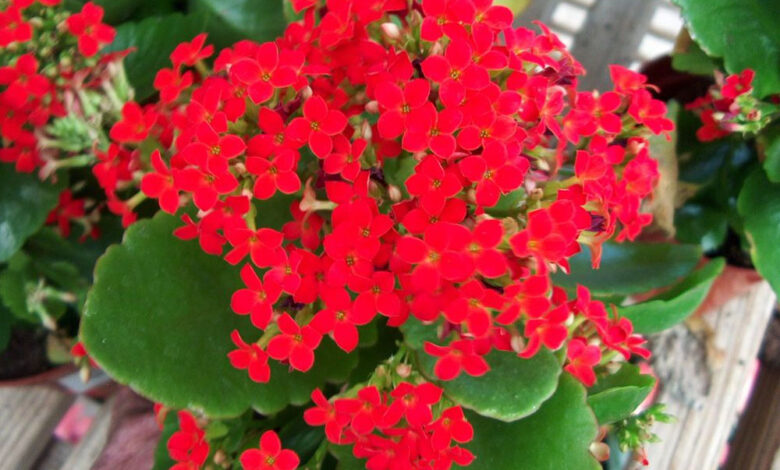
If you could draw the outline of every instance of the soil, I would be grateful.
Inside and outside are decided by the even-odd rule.
[[[8,346],[0,355],[0,380],[11,380],[30,376],[47,371],[53,367],[47,358],[46,347],[46,332],[33,329],[14,329],[12,333]]]

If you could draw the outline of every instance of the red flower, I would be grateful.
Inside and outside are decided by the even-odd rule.
[[[445,109],[438,112],[432,103],[427,103],[422,107],[414,112],[408,121],[407,130],[404,134],[402,142],[403,149],[412,152],[418,152],[429,149],[440,158],[448,159],[456,150],[456,140],[453,135],[463,119],[463,114],[458,109]]]
[[[422,7],[425,17],[421,29],[421,38],[427,41],[437,41],[444,33],[452,36],[458,33],[457,25],[464,24],[469,24],[473,22],[476,13],[473,3],[468,0],[423,0]]]
[[[231,134],[219,135],[208,123],[204,122],[199,124],[196,128],[194,141],[186,145],[181,152],[181,157],[187,162],[214,173],[223,173],[228,171],[228,161],[242,154],[246,149],[246,145],[241,137]]]
[[[15,42],[28,42],[32,37],[32,28],[30,24],[24,21],[20,9],[16,6],[12,5],[3,11],[0,11],[0,47],[4,48]]]
[[[316,156],[324,159],[329,155],[333,147],[332,137],[342,131],[347,125],[347,119],[341,111],[329,109],[324,99],[319,96],[315,95],[305,101],[303,108],[303,117],[295,118],[289,125],[289,136],[300,141],[308,142],[309,147]]]
[[[527,159],[520,158],[513,162],[508,161],[506,148],[502,143],[493,141],[486,144],[481,155],[472,155],[461,160],[458,165],[461,172],[468,180],[477,183],[476,192],[476,201],[479,206],[491,207],[497,204],[501,194],[507,194],[521,186],[524,180],[524,176],[530,165]]]
[[[316,389],[312,392],[311,397],[316,407],[306,409],[303,415],[304,421],[310,426],[325,426],[325,433],[328,440],[335,443],[340,443],[343,429],[349,421],[349,417],[343,414],[338,414],[334,404],[329,402],[320,389]]]
[[[179,206],[179,191],[174,182],[174,178],[171,172],[162,159],[159,150],[154,150],[150,156],[150,160],[154,171],[145,174],[142,179],[141,184],[141,189],[143,193],[150,197],[158,199],[162,210],[171,214],[175,214]]]
[[[325,308],[319,311],[311,321],[311,325],[323,334],[333,333],[333,339],[340,348],[349,353],[357,347],[359,340],[359,333],[356,325],[364,325],[370,322],[375,315],[376,311],[367,312],[367,316],[361,317],[355,312],[349,293],[343,288],[334,287],[322,293],[322,299],[325,304]]]
[[[300,203],[294,200],[290,205],[290,211],[293,221],[285,223],[282,229],[285,240],[295,240],[300,239],[303,247],[309,250],[316,250],[321,244],[320,233],[324,223],[323,218],[314,211],[304,212],[300,209]]]
[[[299,457],[294,451],[287,449],[282,449],[280,440],[276,432],[270,430],[263,433],[259,442],[259,449],[249,449],[244,451],[239,458],[244,470],[295,470],[299,464]]]
[[[182,91],[190,87],[193,83],[193,76],[191,71],[187,71],[182,74],[179,69],[162,68],[156,73],[153,85],[160,93],[160,99],[162,103],[171,103],[178,98]]]
[[[277,324],[280,330],[280,334],[272,338],[269,343],[267,349],[268,355],[277,360],[289,360],[290,365],[295,369],[304,372],[308,371],[312,366],[314,362],[314,351],[320,343],[322,336],[315,328],[310,325],[300,327],[290,315],[284,312],[277,320]]]
[[[450,446],[451,441],[453,440],[459,443],[465,443],[471,441],[474,433],[473,428],[465,418],[463,410],[460,406],[454,406],[443,411],[440,417],[431,426],[433,433],[431,439],[431,443],[435,449],[442,450]]]
[[[470,257],[463,251],[470,238],[469,230],[460,225],[441,222],[430,226],[426,229],[423,240],[410,236],[405,236],[399,239],[396,246],[396,251],[399,257],[405,262],[416,265],[412,273],[412,283],[418,290],[432,292],[437,290],[441,285],[441,278],[452,281],[462,281],[468,278],[474,271],[474,265]]]
[[[78,49],[85,57],[91,57],[97,53],[102,44],[107,44],[113,42],[115,35],[115,30],[111,27],[102,23],[104,12],[102,8],[91,2],[87,2],[79,13],[73,14],[66,19],[67,26],[70,33],[78,38]]]
[[[457,340],[446,346],[441,346],[428,342],[425,343],[424,348],[425,352],[431,355],[439,358],[434,367],[434,372],[439,379],[447,381],[455,379],[463,371],[472,376],[480,376],[485,374],[489,370],[489,366],[485,359],[481,355],[476,353],[474,349],[474,342],[469,340]]]
[[[261,281],[252,267],[248,263],[241,268],[241,277],[244,283],[247,287],[237,291],[232,295],[231,302],[231,307],[234,312],[240,315],[250,314],[250,318],[253,325],[260,329],[265,329],[270,321],[272,314],[272,308],[274,304],[279,298],[281,294],[281,286],[267,272],[264,276],[264,281]]]
[[[432,415],[431,406],[439,402],[442,394],[442,389],[431,383],[427,382],[415,386],[406,382],[402,382],[389,394],[396,400],[388,407],[383,420],[383,426],[392,426],[399,422],[401,418],[405,418],[408,424],[413,427],[418,427],[426,425],[430,423],[432,419]]]
[[[297,74],[293,68],[284,64],[280,58],[278,46],[272,42],[267,42],[259,45],[255,59],[244,58],[233,64],[230,70],[230,77],[247,86],[250,99],[257,105],[270,99],[276,89],[283,88],[290,86],[297,80]],[[283,53],[290,54],[289,50]]]
[[[263,268],[277,265],[282,263],[286,256],[285,252],[281,246],[283,239],[282,234],[275,230],[267,228],[262,228],[255,231],[247,228],[245,224],[240,225],[225,227],[225,234],[228,240],[234,248],[225,257],[226,261],[232,264],[237,264],[248,254],[256,266]]]
[[[550,350],[555,350],[561,347],[561,346],[568,336],[568,330],[564,324],[570,316],[570,311],[564,304],[551,310],[544,316],[537,318],[531,318],[526,322],[525,331],[525,335],[528,339],[527,345],[518,355],[523,358],[529,358],[535,355],[543,344]]]
[[[601,352],[598,346],[592,345],[588,345],[582,338],[573,338],[568,345],[567,354],[568,364],[563,368],[583,383],[586,387],[590,387],[595,384],[596,378],[593,367],[599,363],[601,359]]]
[[[401,311],[401,302],[395,292],[395,277],[392,273],[385,271],[376,271],[370,278],[358,277],[356,276],[351,279],[349,285],[350,289],[359,294],[355,300],[353,308],[357,317],[362,318],[372,318],[376,311],[390,318],[397,317]]]
[[[323,170],[328,174],[338,174],[348,181],[354,181],[361,169],[360,160],[362,154],[367,146],[367,142],[363,139],[357,139],[353,142],[342,135],[336,135],[335,138],[333,152],[323,161]]]
[[[192,415],[186,411],[178,411],[179,430],[173,433],[167,442],[167,448],[170,458],[179,463],[172,468],[180,470],[199,468],[205,463],[209,453],[209,445],[205,438],[205,432],[200,428]]]
[[[426,78],[440,84],[439,95],[442,102],[447,106],[459,106],[466,95],[466,90],[480,90],[490,85],[490,77],[486,69],[474,63],[472,59],[472,50],[468,43],[463,40],[453,39],[447,48],[444,56],[438,55],[429,56],[422,64],[422,69]]]
[[[415,168],[415,172],[406,181],[406,187],[410,194],[419,198],[422,207],[429,213],[439,212],[444,206],[447,199],[453,197],[462,190],[462,186],[455,172],[451,168],[444,169],[438,159],[433,156],[426,156]]]
[[[291,194],[297,192],[301,186],[301,182],[297,172],[298,155],[296,150],[280,148],[275,155],[269,158],[253,156],[249,155],[246,161],[246,167],[248,172],[256,176],[253,192],[254,196],[261,200],[269,199],[278,191],[285,194]]]
[[[666,117],[666,106],[662,101],[654,99],[649,91],[642,89],[633,93],[631,103],[629,107],[628,112],[638,123],[643,124],[649,128],[653,133],[657,134],[670,131],[674,129],[674,122]]]
[[[411,113],[422,106],[427,102],[430,91],[430,83],[424,79],[416,79],[407,83],[403,90],[393,82],[382,82],[377,85],[375,92],[376,99],[383,110],[377,123],[380,134],[384,139],[393,139],[402,134],[407,127]]]
[[[207,33],[202,33],[194,37],[192,41],[179,43],[170,55],[170,58],[175,68],[177,68],[182,65],[193,66],[199,61],[203,60],[211,56],[214,50],[214,45],[204,46],[207,37]]]
[[[250,379],[255,382],[261,383],[265,383],[269,381],[271,372],[268,363],[268,356],[257,343],[247,344],[241,337],[239,331],[235,330],[231,333],[232,342],[239,348],[228,353],[228,357],[233,367],[240,370],[247,369]]]
[[[492,111],[479,113],[471,118],[471,123],[467,126],[458,134],[457,141],[458,145],[464,149],[472,151],[484,146],[489,142],[500,141],[506,141],[514,135],[517,125],[514,119],[496,113]]]
[[[60,194],[58,204],[48,215],[46,223],[51,224],[56,222],[60,232],[63,237],[68,237],[70,233],[70,224],[71,220],[82,218],[85,214],[85,199],[74,199],[71,189],[66,189]]]

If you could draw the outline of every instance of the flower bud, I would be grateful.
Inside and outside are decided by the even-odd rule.
[[[396,368],[396,374],[400,377],[404,379],[408,378],[410,376],[412,369],[410,365],[408,364],[398,364]]]
[[[590,444],[589,451],[598,461],[603,462],[608,460],[610,455],[610,451],[609,447],[606,443],[602,442],[594,442]]]
[[[376,100],[372,100],[367,103],[364,107],[365,111],[374,114],[378,114],[379,112],[379,108],[378,103]]]
[[[398,40],[401,36],[400,30],[396,24],[391,22],[386,22],[381,24],[381,29],[384,36],[388,39],[393,41]]]
[[[400,202],[403,197],[403,195],[401,191],[397,186],[390,184],[388,186],[388,195],[391,201],[394,202]]]
[[[305,100],[309,98],[313,95],[313,91],[309,85],[301,90],[301,95],[304,101]]]

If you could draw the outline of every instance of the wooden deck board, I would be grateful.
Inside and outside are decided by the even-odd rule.
[[[72,396],[54,388],[42,386],[0,389],[0,470],[29,470],[49,442],[53,430],[74,399]]]

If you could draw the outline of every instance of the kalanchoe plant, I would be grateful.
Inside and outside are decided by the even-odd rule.
[[[294,0],[286,7],[294,18],[277,40],[262,43],[247,38],[219,51],[207,34],[196,34],[172,48],[171,65],[155,71],[150,100],[133,101],[118,60],[123,55],[95,56],[98,47],[110,40],[101,9],[88,3],[76,16],[14,1],[6,10],[3,33],[11,36],[4,53],[24,55],[16,14],[52,16],[50,30],[70,35],[52,43],[69,45],[71,62],[85,61],[90,81],[54,68],[49,78],[76,87],[64,95],[63,106],[77,104],[41,122],[24,121],[20,127],[33,136],[27,152],[39,156],[20,167],[19,139],[4,138],[3,154],[21,170],[38,170],[40,178],[63,181],[64,169],[74,176],[53,193],[60,203],[50,218],[66,236],[74,220],[90,228],[94,217],[108,209],[128,227],[122,243],[111,247],[96,265],[75,353],[88,354],[114,378],[159,403],[157,413],[163,432],[155,468],[198,469],[211,467],[290,470],[295,468],[597,468],[598,426],[620,429],[652,389],[655,380],[630,362],[650,356],[642,336],[677,323],[699,304],[723,264],[711,263],[693,272],[700,253],[693,247],[631,243],[653,219],[644,206],[660,177],[650,142],[667,139],[674,126],[643,76],[620,66],[611,67],[614,89],[607,92],[577,91],[578,77],[585,72],[560,41],[541,23],[538,31],[512,27],[512,11],[487,0]],[[623,298],[682,280],[656,298],[626,307]],[[95,177],[105,205],[85,202],[80,194]],[[130,82],[140,90],[151,77],[130,74]],[[30,114],[50,101],[27,103]],[[638,450],[646,439],[625,440]]]
[[[679,0],[691,37],[683,36],[672,63],[677,70],[691,74],[679,83],[689,84],[690,91],[668,86],[660,92],[668,96],[699,96],[683,105],[685,109],[678,114],[678,153],[680,161],[680,178],[684,203],[677,209],[675,219],[678,241],[700,244],[709,256],[725,256],[730,263],[745,267],[754,267],[772,286],[775,292],[780,292],[780,253],[776,241],[780,231],[777,221],[780,207],[780,83],[777,64],[780,41],[773,27],[751,28],[744,34],[733,35],[729,30],[741,23],[754,24],[769,18],[776,23],[776,16],[772,6],[756,5],[744,9],[721,2],[707,14],[698,2]],[[695,95],[697,81],[711,84],[704,92]],[[757,55],[751,52],[758,40],[767,50]],[[735,14],[744,21],[734,22]]]
[[[95,260],[111,242],[118,241],[118,224],[112,216],[122,188],[133,184],[134,163],[131,158],[108,158],[106,152],[109,142],[108,129],[117,121],[124,102],[131,98],[132,91],[125,77],[121,53],[99,54],[99,49],[114,39],[114,29],[102,23],[103,10],[91,3],[85,3],[79,12],[68,13],[57,0],[0,2],[0,105],[2,145],[0,152],[0,288],[0,313],[3,317],[0,350],[6,349],[10,330],[39,325],[50,331],[59,348],[73,344]]]

